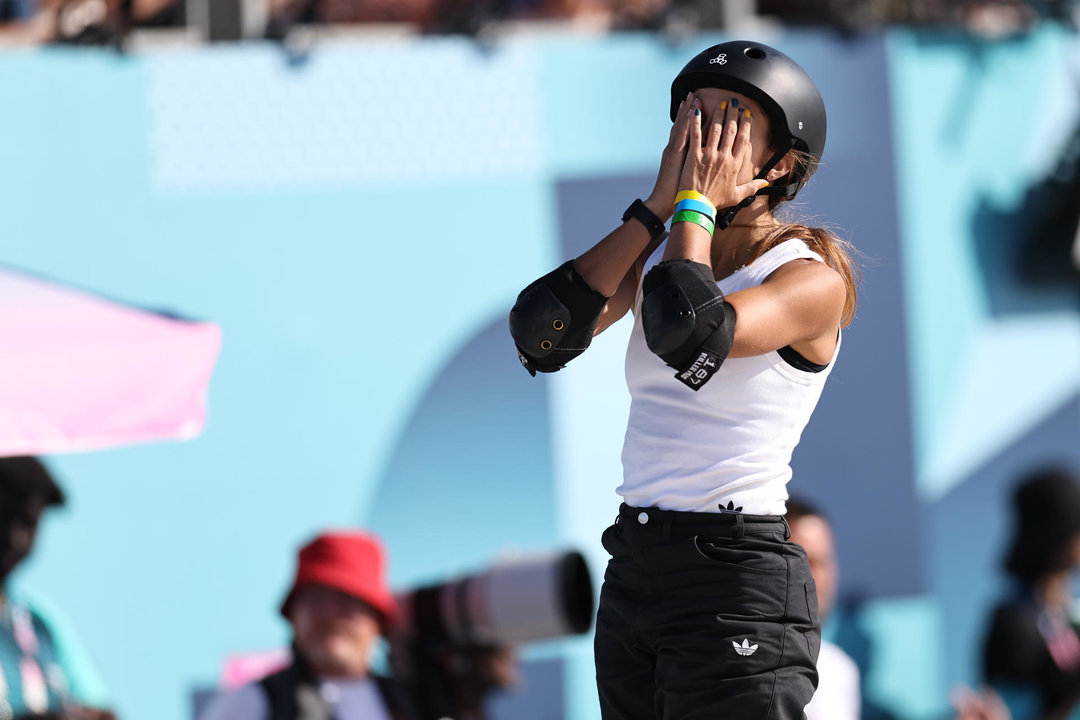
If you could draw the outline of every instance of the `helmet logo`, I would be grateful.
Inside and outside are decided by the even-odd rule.
[[[717,57],[710,60],[709,63],[712,64],[716,64],[723,65],[727,62],[725,53],[720,53]]]
[[[798,129],[802,130],[804,127],[804,125],[802,121],[801,121],[799,122],[798,123]]]

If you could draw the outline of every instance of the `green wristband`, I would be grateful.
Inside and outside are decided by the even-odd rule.
[[[691,210],[683,210],[675,213],[672,219],[672,224],[680,222],[692,222],[699,225],[704,228],[712,235],[716,229],[713,221],[705,215],[699,212]]]

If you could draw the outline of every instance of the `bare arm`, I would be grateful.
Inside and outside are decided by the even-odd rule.
[[[655,248],[657,244],[652,242],[648,230],[637,220],[631,219],[615,229],[594,246],[574,260],[574,268],[593,289],[609,298],[615,295],[642,254]],[[661,220],[666,221],[673,214],[673,209],[650,198],[644,204]]]
[[[615,292],[610,298],[601,315],[594,335],[598,335],[627,314],[632,308],[641,279],[645,264],[649,258],[663,240],[659,239],[648,244],[626,274]]]
[[[735,338],[729,357],[746,357],[764,354],[789,345],[811,362],[826,364],[832,359],[846,296],[846,290],[842,279],[837,272],[822,262],[801,258],[781,266],[759,286],[733,293],[726,299],[736,310]]]

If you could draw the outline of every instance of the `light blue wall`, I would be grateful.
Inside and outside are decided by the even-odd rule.
[[[717,35],[670,46],[650,35],[521,37],[484,49],[462,39],[410,39],[322,45],[298,61],[269,46],[213,47],[121,56],[105,51],[8,51],[0,54],[0,261],[133,303],[219,322],[226,338],[211,388],[209,426],[198,440],[49,459],[71,496],[70,507],[47,521],[35,559],[19,579],[61,607],[81,636],[125,718],[187,719],[192,690],[214,683],[225,655],[277,646],[287,637],[274,611],[288,581],[295,546],[324,526],[367,525],[386,537],[396,587],[479,567],[502,553],[574,546],[586,554],[598,580],[604,557],[598,534],[615,513],[622,425],[627,405],[620,358],[628,328],[615,326],[563,374],[532,379],[518,367],[504,317],[518,289],[609,229],[632,198],[647,194],[668,130],[668,86],[682,64]],[[830,148],[799,212],[843,229],[867,255],[859,317],[845,335],[843,356],[795,459],[794,489],[824,504],[838,530],[845,595],[865,599],[840,636],[857,638],[871,665],[866,690],[905,719],[940,712],[950,683],[973,679],[972,650],[981,613],[994,594],[994,555],[1007,533],[1003,502],[1011,471],[1079,446],[1080,323],[1074,298],[1009,284],[986,258],[980,199],[1006,213],[1045,167],[1079,115],[1068,68],[1077,68],[1077,40],[1052,29],[1023,40],[993,45],[900,31],[849,41],[811,32],[762,37],[800,60],[819,81],[830,110]],[[568,718],[597,718],[587,640],[534,651],[563,659]],[[999,222],[996,248],[1009,238]]]
[[[923,505],[924,560],[944,631],[937,643],[945,658],[945,678],[975,683],[986,608],[1006,589],[996,570],[1010,540],[1011,488],[1020,475],[1041,464],[1063,462],[1080,469],[1080,294],[1075,281],[1064,286],[1050,279],[1026,278],[1022,272],[1024,253],[1037,238],[1030,236],[1037,223],[1038,184],[1048,175],[1080,120],[1080,46],[1075,35],[1050,26],[1039,33],[990,44],[950,34],[898,33],[889,36],[891,106],[895,131],[907,324],[911,335],[909,347],[917,491]]]

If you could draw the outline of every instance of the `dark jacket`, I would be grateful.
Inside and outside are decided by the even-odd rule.
[[[1023,692],[1039,699],[1039,717],[1062,716],[1080,701],[1080,663],[1076,649],[1080,644],[1079,628],[1062,619],[1053,624],[1044,609],[1029,596],[1022,596],[1001,604],[995,610],[984,642],[983,667],[985,681],[996,687]],[[1057,647],[1057,658],[1051,651],[1051,643]],[[1072,638],[1061,636],[1071,634]]]
[[[267,696],[270,707],[269,720],[337,720],[319,692],[317,679],[294,649],[294,661],[290,666],[261,680],[260,684]],[[403,685],[389,678],[374,675],[379,690],[393,720],[419,720],[413,702]]]

